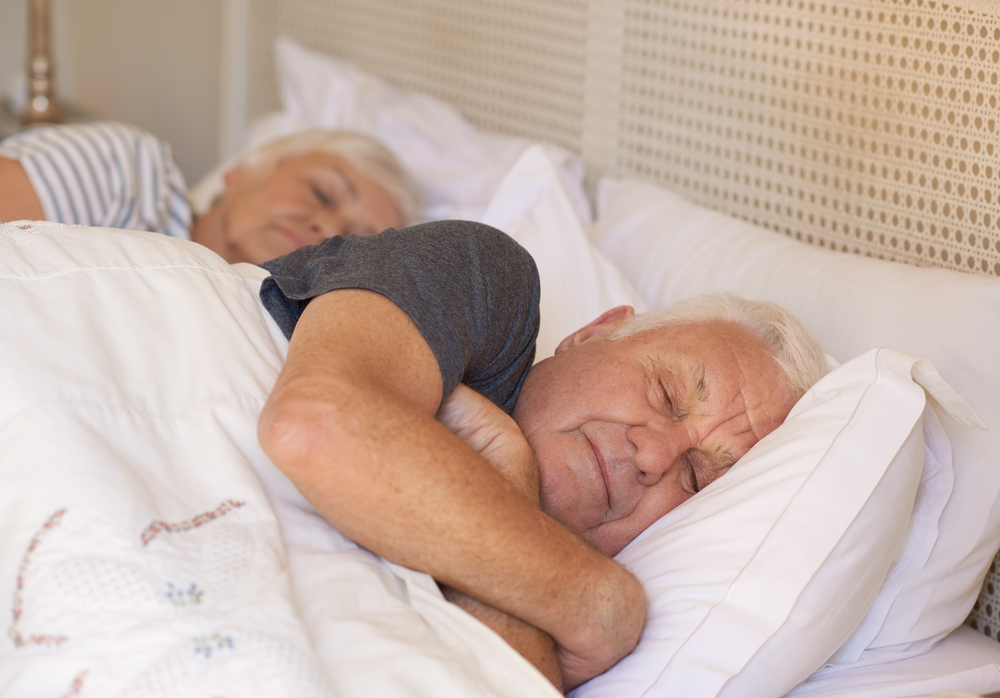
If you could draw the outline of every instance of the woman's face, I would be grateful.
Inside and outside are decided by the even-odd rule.
[[[405,223],[394,199],[382,186],[362,174],[347,160],[330,152],[314,151],[282,158],[271,170],[258,171],[242,168],[231,171],[225,175],[226,192],[209,213],[217,227],[212,248],[231,263],[244,261],[258,264],[290,252],[304,245],[313,244],[337,235],[371,235],[390,227],[400,227]]]

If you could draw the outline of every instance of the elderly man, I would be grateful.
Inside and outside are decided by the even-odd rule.
[[[506,236],[482,225],[454,222],[424,225],[365,238],[334,238],[264,265],[274,274],[261,287],[261,299],[291,341],[286,363],[260,419],[259,434],[264,450],[329,522],[362,545],[392,561],[432,574],[452,598],[489,624],[561,688],[570,688],[609,668],[636,646],[645,617],[645,599],[638,581],[610,559],[648,525],[710,483],[783,421],[793,404],[822,370],[819,350],[796,321],[780,309],[724,296],[662,315],[633,317],[632,308],[614,308],[563,341],[556,355],[532,367],[538,323],[538,277],[530,257]]]

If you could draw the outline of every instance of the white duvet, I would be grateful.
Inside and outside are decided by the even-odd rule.
[[[256,439],[256,419],[280,368],[286,342],[263,311],[255,293],[266,271],[249,265],[228,265],[203,247],[153,234],[23,222],[0,225],[0,602],[7,607],[8,630],[0,645],[0,694],[6,697],[115,696],[436,696],[555,696],[558,692],[493,633],[442,599],[430,577],[391,565],[350,542],[320,519],[262,453]]]

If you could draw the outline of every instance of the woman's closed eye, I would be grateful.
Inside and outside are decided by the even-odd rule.
[[[336,199],[332,196],[328,194],[321,188],[317,186],[314,186],[312,191],[322,206],[330,208],[335,208],[337,205]]]

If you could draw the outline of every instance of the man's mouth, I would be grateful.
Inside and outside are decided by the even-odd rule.
[[[603,484],[608,508],[610,511],[611,503],[611,489],[609,479],[604,460],[600,452],[593,442],[584,434],[583,435],[594,454],[596,466],[596,468]]]

